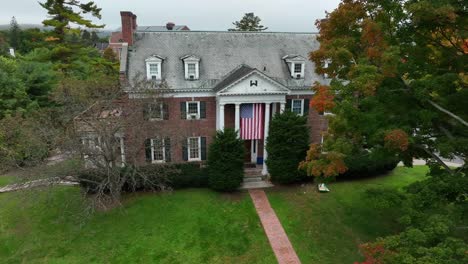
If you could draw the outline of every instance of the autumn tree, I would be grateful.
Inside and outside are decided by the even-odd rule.
[[[463,247],[465,242],[455,238],[454,230],[463,223],[463,217],[458,212],[466,212],[466,208],[459,203],[466,200],[462,194],[467,192],[465,181],[468,169],[465,165],[457,169],[450,168],[442,159],[457,157],[468,163],[468,109],[465,104],[468,100],[466,68],[468,61],[466,45],[466,26],[468,22],[467,2],[452,0],[412,0],[408,1],[390,0],[343,0],[333,12],[327,13],[326,18],[315,22],[320,31],[318,38],[321,48],[310,53],[310,58],[315,64],[317,73],[327,75],[331,80],[326,89],[334,95],[328,133],[322,149],[309,155],[304,164],[312,175],[326,175],[324,170],[318,171],[312,164],[332,164],[328,153],[337,153],[349,170],[355,167],[372,167],[374,162],[360,162],[364,160],[402,160],[406,166],[411,166],[413,158],[425,159],[430,167],[430,177],[423,182],[410,186],[408,201],[418,200],[408,203],[408,213],[404,218],[406,231],[396,236],[384,238],[373,246],[385,245],[384,252],[390,252],[381,263],[415,263],[419,260],[440,260],[426,263],[462,263],[464,257],[455,252]],[[312,107],[323,111],[323,104],[313,103]],[[437,234],[436,226],[442,227],[444,231]],[[426,199],[433,203],[423,203]]]
[[[264,26],[260,24],[261,20],[259,17],[254,15],[254,13],[246,13],[240,21],[236,21],[232,23],[235,27],[228,30],[231,31],[264,31],[268,29],[268,27],[264,27]]]
[[[48,11],[49,18],[43,21],[43,25],[53,27],[55,35],[58,39],[59,42],[63,42],[66,34],[70,29],[70,23],[76,24],[90,28],[103,28],[105,25],[99,25],[94,23],[89,19],[84,18],[83,14],[89,14],[93,17],[101,19],[101,8],[98,8],[96,4],[92,1],[86,3],[82,3],[78,0],[48,0],[45,2],[39,4]]]

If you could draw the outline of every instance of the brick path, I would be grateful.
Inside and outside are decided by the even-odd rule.
[[[288,238],[280,222],[272,208],[264,191],[257,189],[253,189],[248,191],[249,192],[262,224],[269,241],[277,259],[279,264],[292,264],[301,263]]]

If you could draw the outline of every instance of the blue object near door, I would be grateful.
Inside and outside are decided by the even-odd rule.
[[[257,157],[257,164],[259,165],[263,164],[263,157]]]

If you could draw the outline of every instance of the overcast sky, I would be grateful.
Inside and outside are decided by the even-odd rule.
[[[120,16],[119,11],[131,11],[138,16],[137,24],[142,26],[151,25],[165,25],[168,21],[187,25],[193,30],[226,30],[232,26],[232,22],[240,19],[244,13],[253,12],[262,19],[262,24],[269,27],[269,31],[309,32],[316,31],[314,20],[325,17],[325,11],[331,11],[337,7],[340,0],[221,0],[94,0],[101,9],[102,19],[100,23],[106,24],[106,29],[115,29],[120,26]],[[8,0],[8,4],[3,4],[0,10],[0,24],[8,24],[14,15],[20,24],[40,24],[47,14],[43,8],[39,5],[37,0]],[[38,0],[44,2],[46,0]],[[89,0],[81,0],[85,2]]]

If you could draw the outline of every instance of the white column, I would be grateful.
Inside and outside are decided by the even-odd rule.
[[[216,104],[216,130],[219,130],[220,125],[219,124],[219,119],[220,115],[219,110],[219,102],[217,99]]]
[[[235,129],[238,133],[240,136],[240,103],[236,103],[235,106]]]
[[[286,103],[282,102],[280,104],[280,113],[283,113],[285,109],[285,104]]]
[[[224,112],[224,104],[220,104],[219,108],[220,112],[219,110],[220,115],[219,122],[220,123],[219,126],[219,130],[224,130],[224,121],[225,117]]]
[[[263,164],[262,175],[267,175],[268,173],[267,164],[266,166],[267,152],[266,147],[268,134],[269,132],[269,126],[270,108],[270,103],[266,103],[265,106],[265,116],[264,121],[265,119],[264,126],[264,140],[263,159]]]

